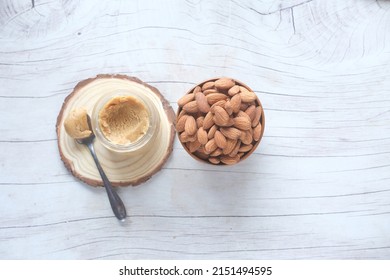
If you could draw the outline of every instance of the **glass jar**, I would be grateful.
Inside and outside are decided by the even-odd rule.
[[[148,143],[152,143],[154,138],[158,133],[160,125],[160,120],[158,110],[153,102],[147,94],[143,94],[141,92],[126,90],[109,92],[100,98],[93,109],[92,114],[92,127],[97,138],[103,145],[105,147],[111,151],[121,153],[129,153],[142,150],[148,146]],[[126,144],[122,144],[116,143],[109,139],[102,130],[100,124],[100,112],[110,101],[117,97],[128,97],[132,97],[143,104],[148,113],[149,121],[148,126],[146,129],[145,133],[133,142]]]

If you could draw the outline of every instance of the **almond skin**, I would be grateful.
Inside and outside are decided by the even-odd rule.
[[[230,115],[232,115],[233,111],[233,107],[232,106],[231,101],[227,100],[224,106],[225,111]]]
[[[200,127],[197,132],[197,140],[203,145],[204,145],[208,142],[209,138],[208,140],[208,135],[206,131],[205,131],[203,127]]]
[[[197,126],[195,118],[192,116],[188,116],[185,123],[185,130],[186,134],[190,136],[194,135],[197,131]]]
[[[232,107],[233,113],[237,113],[236,114],[240,111],[241,101],[241,96],[238,94],[237,94],[233,96],[230,101]]]
[[[221,78],[216,81],[215,82],[215,87],[219,90],[226,91],[235,85],[235,83],[232,79],[226,78]]]
[[[224,107],[227,101],[225,100],[221,100],[215,103],[211,106],[210,110],[214,115],[215,111],[215,107],[217,106],[222,107]]]
[[[205,148],[206,153],[210,154],[211,153],[217,149],[217,146],[214,139],[215,138],[211,139],[206,143],[206,144],[204,148]]]
[[[214,125],[214,122],[213,117],[214,117],[213,113],[209,112],[208,112],[205,117],[203,121],[203,127],[206,131],[207,130],[210,128]]]
[[[215,157],[220,156],[222,153],[222,149],[221,148],[217,148],[215,151],[210,154],[210,156]]]
[[[194,90],[193,91],[194,94],[201,91],[201,87],[200,86],[196,86]]]
[[[240,158],[237,154],[235,157],[225,156],[223,156],[220,158],[221,162],[227,165],[231,165],[235,164],[239,162]]]
[[[208,134],[208,139],[210,139],[214,138],[214,135],[215,133],[218,129],[219,128],[215,125],[214,125],[209,129]]]
[[[198,150],[201,145],[199,141],[196,140],[192,142],[187,142],[186,145],[190,152],[191,153],[193,153]]]
[[[212,81],[208,81],[210,82],[207,82],[203,84],[201,89],[203,90],[201,91],[205,91],[205,90],[214,88],[214,82]]]
[[[183,132],[185,128],[185,124],[187,119],[189,116],[190,115],[184,115],[182,116],[178,119],[178,120],[176,124],[176,131],[180,132],[179,133]]]
[[[197,92],[195,95],[195,99],[197,103],[199,111],[203,113],[208,113],[210,110],[210,106],[205,95],[201,92]]]
[[[218,93],[220,92],[216,89],[212,88],[211,89],[207,89],[203,91],[204,95],[206,95],[206,96],[212,93]]]
[[[247,118],[243,117],[237,117],[233,119],[234,121],[234,122],[233,126],[241,130],[249,130],[251,127],[251,123]]]
[[[256,127],[260,120],[262,113],[262,108],[259,106],[257,106],[255,110],[255,116],[252,122],[252,127]]]
[[[237,117],[243,117],[247,119],[249,123],[250,122],[252,121],[249,115],[243,111],[240,110],[237,115]]]
[[[231,157],[235,157],[236,156],[238,152],[240,147],[241,147],[241,142],[242,141],[238,140],[234,148],[230,154],[229,152],[229,156]]]
[[[242,102],[246,102],[248,103],[256,100],[256,98],[257,98],[255,93],[246,89],[245,87],[240,86],[240,93],[239,93],[241,97]]]
[[[220,126],[225,126],[227,123],[228,125],[229,117],[230,119],[229,115],[222,107],[216,106],[214,109],[214,117],[213,119],[215,124],[219,125]]]
[[[253,130],[253,138],[255,141],[259,141],[260,139],[262,127],[261,123],[259,123]]]
[[[203,126],[204,118],[205,117],[201,116],[196,119],[196,123],[198,128]]]
[[[242,102],[241,101],[240,110],[245,111],[250,105],[248,103]]]
[[[224,149],[226,146],[226,139],[224,135],[219,131],[217,130],[214,135],[214,139],[216,144],[219,148]]]
[[[220,159],[215,157],[212,157],[208,158],[208,161],[211,163],[216,165],[220,163]]]
[[[237,85],[235,85],[228,90],[228,95],[230,96],[234,96],[240,92],[240,87]]]
[[[227,98],[227,96],[225,94],[221,93],[211,93],[206,96],[207,98],[208,103],[211,105],[212,105],[217,102],[221,100],[226,100]]]
[[[256,112],[255,111],[256,107],[253,105],[252,105],[248,107],[245,111],[245,112],[250,118],[252,123],[253,119],[254,120]]]
[[[246,152],[250,151],[253,147],[253,145],[251,144],[247,145],[241,145],[241,146],[238,151],[241,152]]]
[[[187,134],[185,131],[181,133],[179,137],[179,138],[182,143],[191,142],[195,141],[196,140],[196,136],[195,135],[191,136],[187,135]]]
[[[189,102],[194,100],[195,96],[193,93],[188,93],[190,94],[187,94],[182,97],[177,101],[179,102],[177,102],[179,107],[182,107]]]
[[[183,106],[183,110],[184,110],[189,113],[196,113],[198,112],[198,108],[197,103],[196,101],[191,101],[187,103]]]
[[[177,118],[178,119],[180,119],[182,116],[187,114],[187,112],[183,110],[180,110],[180,112]]]
[[[252,143],[253,141],[253,130],[251,129],[249,130],[248,130],[241,134],[240,139],[241,140],[243,144],[248,145]]]
[[[230,139],[236,140],[240,138],[241,134],[241,130],[238,129],[233,127],[222,127],[220,130],[222,134],[226,137]]]
[[[227,139],[226,143],[226,147],[222,151],[224,155],[227,155],[231,153],[235,147],[237,143],[237,140],[229,139]]]

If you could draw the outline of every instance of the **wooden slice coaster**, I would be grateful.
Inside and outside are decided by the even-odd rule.
[[[102,182],[99,174],[88,148],[84,145],[79,144],[66,133],[63,123],[66,118],[71,111],[76,108],[85,108],[90,116],[97,101],[108,92],[119,91],[135,91],[149,96],[158,109],[160,120],[160,128],[157,136],[150,148],[141,154],[132,155],[114,152],[109,150],[102,145],[96,137],[94,144],[95,150],[103,168],[105,171],[113,186],[122,186],[137,185],[147,180],[154,174],[160,170],[167,160],[173,149],[174,133],[174,126],[175,114],[168,102],[157,89],[143,82],[136,78],[118,74],[116,75],[103,74],[78,83],[71,94],[65,98],[63,105],[57,119],[56,129],[58,141],[58,146],[61,158],[65,165],[75,177],[92,186],[101,186]]]

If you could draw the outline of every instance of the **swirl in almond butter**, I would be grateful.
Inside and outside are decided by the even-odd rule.
[[[144,104],[139,100],[131,96],[118,96],[113,98],[103,106],[99,113],[99,125],[102,132],[106,138],[114,144],[123,145],[127,145],[135,142],[147,133],[149,125],[149,114]]]

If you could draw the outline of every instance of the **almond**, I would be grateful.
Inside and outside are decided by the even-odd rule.
[[[259,141],[260,139],[262,127],[261,123],[259,123],[253,130],[253,138],[255,141]]]
[[[236,140],[240,138],[241,134],[241,130],[238,129],[233,127],[222,127],[220,130],[222,134],[226,137],[230,139]]]
[[[228,94],[231,96],[234,96],[240,92],[240,87],[237,85],[235,85],[228,90]]]
[[[215,157],[216,157],[222,154],[222,149],[221,148],[217,148],[215,151],[210,154],[210,156]]]
[[[235,84],[235,83],[232,79],[226,78],[221,78],[216,81],[215,82],[215,87],[219,90],[227,90],[234,86]]]
[[[201,116],[196,119],[196,123],[198,128],[203,126],[204,118],[205,117]]]
[[[198,111],[198,107],[196,101],[191,101],[187,103],[183,106],[183,110],[184,110],[189,113],[197,113]]]
[[[224,106],[225,111],[230,115],[232,115],[233,111],[233,108],[231,104],[231,101],[227,100]]]
[[[206,91],[205,90],[214,88],[214,82],[212,81],[211,81],[204,83],[202,86],[202,91]]]
[[[238,141],[236,140],[231,139],[227,139],[226,143],[226,147],[222,151],[224,155],[230,154],[232,152],[236,145]]]
[[[216,124],[220,126],[224,126],[224,125],[228,124],[229,118],[230,118],[229,115],[222,107],[216,106],[214,109],[214,117],[213,119],[215,124]]]
[[[256,127],[257,125],[260,121],[261,116],[262,114],[262,110],[261,106],[257,106],[255,110],[255,116],[252,122],[252,127]]]
[[[236,155],[241,158],[245,153],[244,152],[240,152]]]
[[[206,152],[206,153],[210,154],[211,153],[217,149],[217,146],[214,139],[215,138],[211,139],[206,143],[206,144],[204,148]]]
[[[229,156],[231,157],[235,157],[236,156],[238,152],[240,147],[241,147],[241,142],[242,141],[238,140],[234,148],[230,154],[229,152]]]
[[[230,101],[232,107],[233,113],[238,113],[240,111],[241,101],[241,96],[238,94],[237,94],[233,96]]]
[[[256,100],[256,94],[254,92],[250,91],[244,87],[240,86],[240,93],[239,93],[241,97],[242,102],[248,102],[246,103]]]
[[[180,119],[183,115],[187,114],[187,112],[183,110],[180,110],[180,112],[177,118],[178,119]]]
[[[208,140],[208,135],[206,131],[205,131],[203,127],[200,127],[197,132],[197,140],[203,145],[204,145],[208,142],[209,138]]]
[[[240,158],[237,154],[235,157],[226,156],[222,156],[220,159],[221,162],[227,165],[231,165],[235,164],[239,162]]]
[[[176,124],[176,131],[180,133],[184,131],[185,127],[185,125],[186,121],[189,116],[190,115],[185,115],[181,116],[178,120]]]
[[[241,101],[240,110],[245,111],[250,105],[248,103],[242,102]]]
[[[224,126],[224,127],[228,127],[233,126],[234,122],[233,118],[231,115],[228,121]]]
[[[213,117],[214,117],[213,113],[209,112],[208,112],[205,117],[203,123],[203,127],[206,131],[207,130],[213,126],[214,124]]]
[[[240,139],[241,140],[243,144],[247,145],[251,144],[253,140],[253,135],[252,137],[253,131],[251,128],[250,130],[248,130],[241,134]]]
[[[201,87],[200,86],[196,86],[194,90],[193,91],[194,94],[201,91]]]
[[[245,117],[237,117],[233,119],[234,121],[234,122],[233,126],[241,130],[249,130],[251,127],[251,122]]]
[[[208,89],[203,91],[204,95],[206,95],[206,96],[212,93],[218,93],[220,92],[216,89],[212,88],[213,89]]]
[[[205,150],[204,146],[200,146],[202,147],[198,148],[197,152],[198,152],[208,155],[208,154]]]
[[[250,151],[253,147],[253,145],[251,144],[247,145],[241,145],[241,146],[238,151],[241,152],[246,152]]]
[[[210,139],[214,138],[214,135],[215,133],[218,129],[219,128],[215,125],[214,125],[209,129],[208,134],[208,139]]]
[[[206,96],[207,98],[208,103],[211,105],[212,105],[217,102],[221,100],[226,100],[227,98],[227,96],[225,94],[221,93],[211,93]]]
[[[188,116],[185,123],[185,130],[186,134],[190,136],[194,135],[197,131],[197,127],[195,119],[193,116]]]
[[[253,119],[254,120],[256,112],[255,111],[256,107],[253,105],[252,105],[248,107],[245,111],[245,112],[250,118],[252,123]]]
[[[191,94],[187,94],[182,97],[177,101],[179,102],[177,102],[179,107],[182,107],[189,102],[194,100],[195,96],[193,93],[189,93]]]
[[[197,103],[199,111],[203,113],[208,113],[210,110],[210,105],[208,103],[206,96],[201,92],[197,92],[195,95],[195,99]]]
[[[215,111],[214,110],[216,106],[223,107],[224,107],[227,101],[225,100],[221,100],[215,103],[211,106],[210,110],[214,115]]]
[[[240,110],[237,115],[237,117],[243,117],[247,119],[249,123],[250,121],[250,124],[252,120],[251,119],[249,115],[243,111]]]
[[[189,136],[185,131],[181,133],[179,137],[179,138],[182,143],[191,142],[195,141],[196,140],[196,136],[197,135]]]
[[[214,139],[216,144],[219,148],[224,149],[226,146],[226,139],[224,135],[219,131],[217,130],[214,135]]]
[[[207,161],[211,162],[211,163],[216,165],[220,163],[220,159],[215,157],[211,157],[207,159],[209,160]]]
[[[193,153],[198,150],[198,149],[201,145],[202,144],[198,141],[196,140],[192,142],[187,142],[186,145],[188,149],[191,152],[189,153]]]

